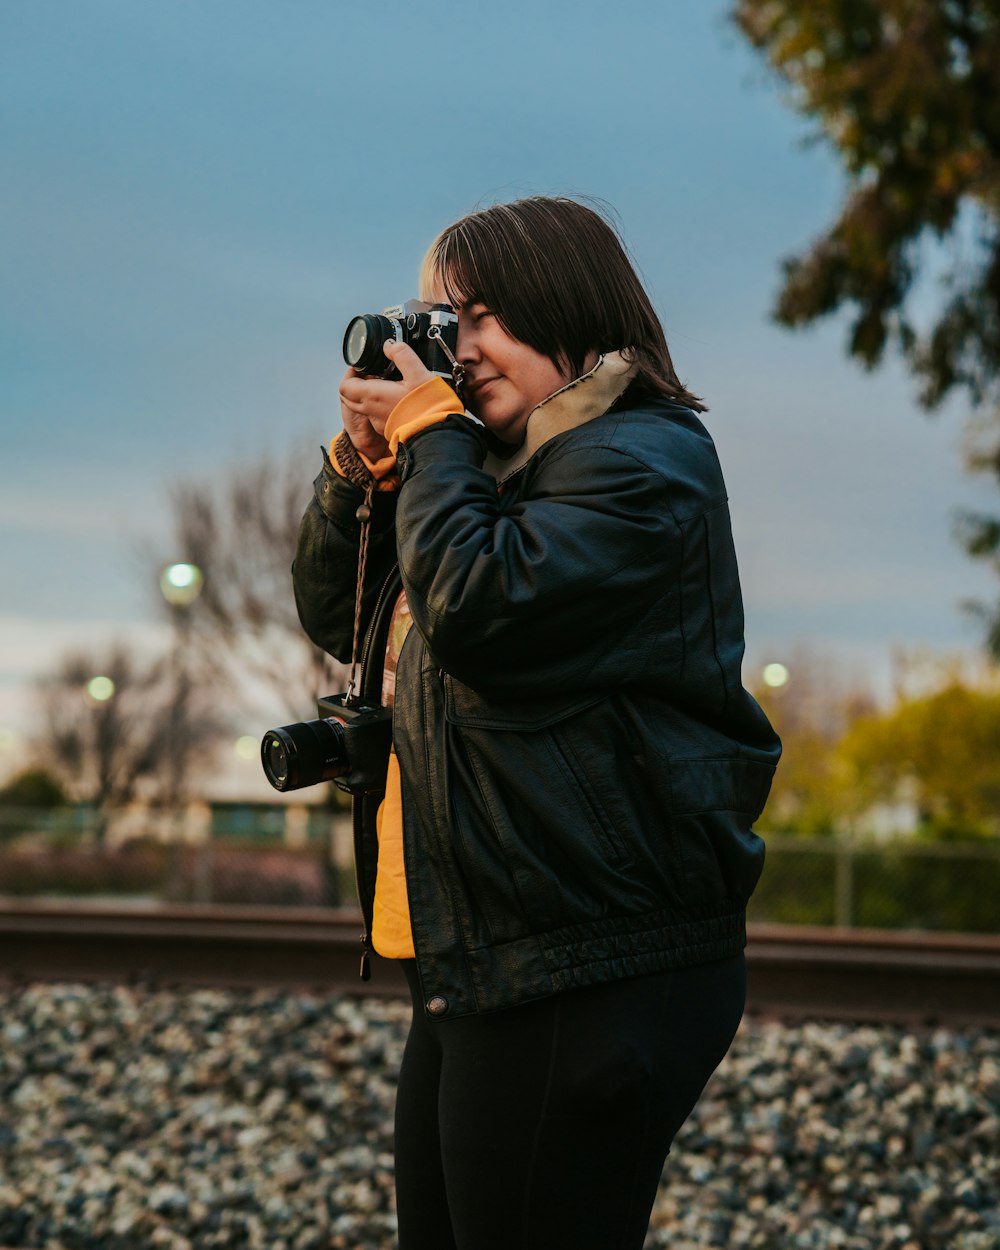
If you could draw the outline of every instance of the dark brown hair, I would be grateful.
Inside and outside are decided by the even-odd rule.
[[[446,228],[432,244],[422,265],[421,284],[424,299],[439,278],[452,305],[483,302],[509,335],[547,356],[560,370],[568,366],[572,377],[580,376],[588,353],[621,350],[638,364],[638,372],[627,392],[633,396],[663,396],[702,412],[705,404],[683,386],[676,375],[660,321],[615,228],[599,213],[587,205],[566,197],[533,197],[480,209]]]

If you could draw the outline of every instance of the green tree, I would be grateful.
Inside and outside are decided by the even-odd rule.
[[[836,220],[805,252],[784,261],[784,280],[775,309],[777,321],[791,327],[805,325],[845,307],[851,310],[848,351],[869,369],[880,362],[888,344],[895,342],[919,383],[921,404],[933,409],[955,390],[992,413],[991,435],[978,446],[969,467],[1000,476],[1000,445],[996,417],[1000,400],[1000,0],[735,0],[733,15],[739,27],[790,88],[792,105],[813,120],[841,158],[849,183]],[[928,240],[941,242],[942,294],[929,325],[918,325],[913,288],[928,268]],[[960,535],[970,555],[991,560],[1000,573],[1000,518],[967,514]],[[1000,607],[989,616],[988,645],[1000,656]]]
[[[930,693],[900,698],[892,709],[858,718],[848,729],[836,749],[836,758],[861,806],[905,796],[917,805],[925,835],[943,838],[961,838],[1000,835],[1000,687],[975,688],[953,675],[942,688]]]
[[[51,808],[65,805],[67,798],[64,788],[51,772],[39,765],[26,768],[6,782],[0,790],[0,805],[11,807],[36,808]]]

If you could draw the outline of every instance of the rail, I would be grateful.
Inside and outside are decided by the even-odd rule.
[[[252,987],[275,986],[393,995],[407,992],[396,963],[375,958],[370,982],[359,979],[359,916],[352,910],[191,905],[148,908],[8,901],[0,907],[0,982],[128,980],[176,985]],[[748,926],[748,1010],[765,1015],[1000,1027],[1000,936],[903,932],[759,924]]]

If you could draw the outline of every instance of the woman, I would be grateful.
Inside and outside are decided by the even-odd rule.
[[[457,309],[463,400],[403,343],[386,346],[401,381],[346,375],[341,386],[343,423],[303,523],[294,576],[300,616],[312,639],[342,660],[351,655],[359,534],[368,525],[361,627],[367,629],[364,692],[394,696],[393,743],[384,799],[359,811],[368,838],[378,833],[377,873],[362,849],[358,880],[376,951],[404,961],[415,1014],[401,1069],[396,1116],[396,1185],[401,1250],[640,1250],[668,1146],[733,1039],[745,1002],[744,907],[762,868],[763,845],[750,828],[764,805],[780,746],[764,715],[742,686],[743,617],[725,490],[712,442],[695,413],[704,406],[678,382],[658,319],[613,229],[589,207],[567,199],[534,198],[475,212],[441,233],[425,259],[422,297]]]

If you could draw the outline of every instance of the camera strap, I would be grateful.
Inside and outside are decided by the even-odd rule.
[[[364,582],[371,525],[374,480],[369,480],[364,487],[365,495],[364,500],[358,507],[355,514],[360,526],[354,624],[353,631],[351,665],[345,699],[345,703],[350,703],[355,697],[355,682],[358,658]]]
[[[433,324],[427,331],[428,338],[434,340],[439,348],[449,361],[452,377],[452,383],[457,393],[461,396],[465,378],[465,367],[456,358],[444,337],[440,325]]]

